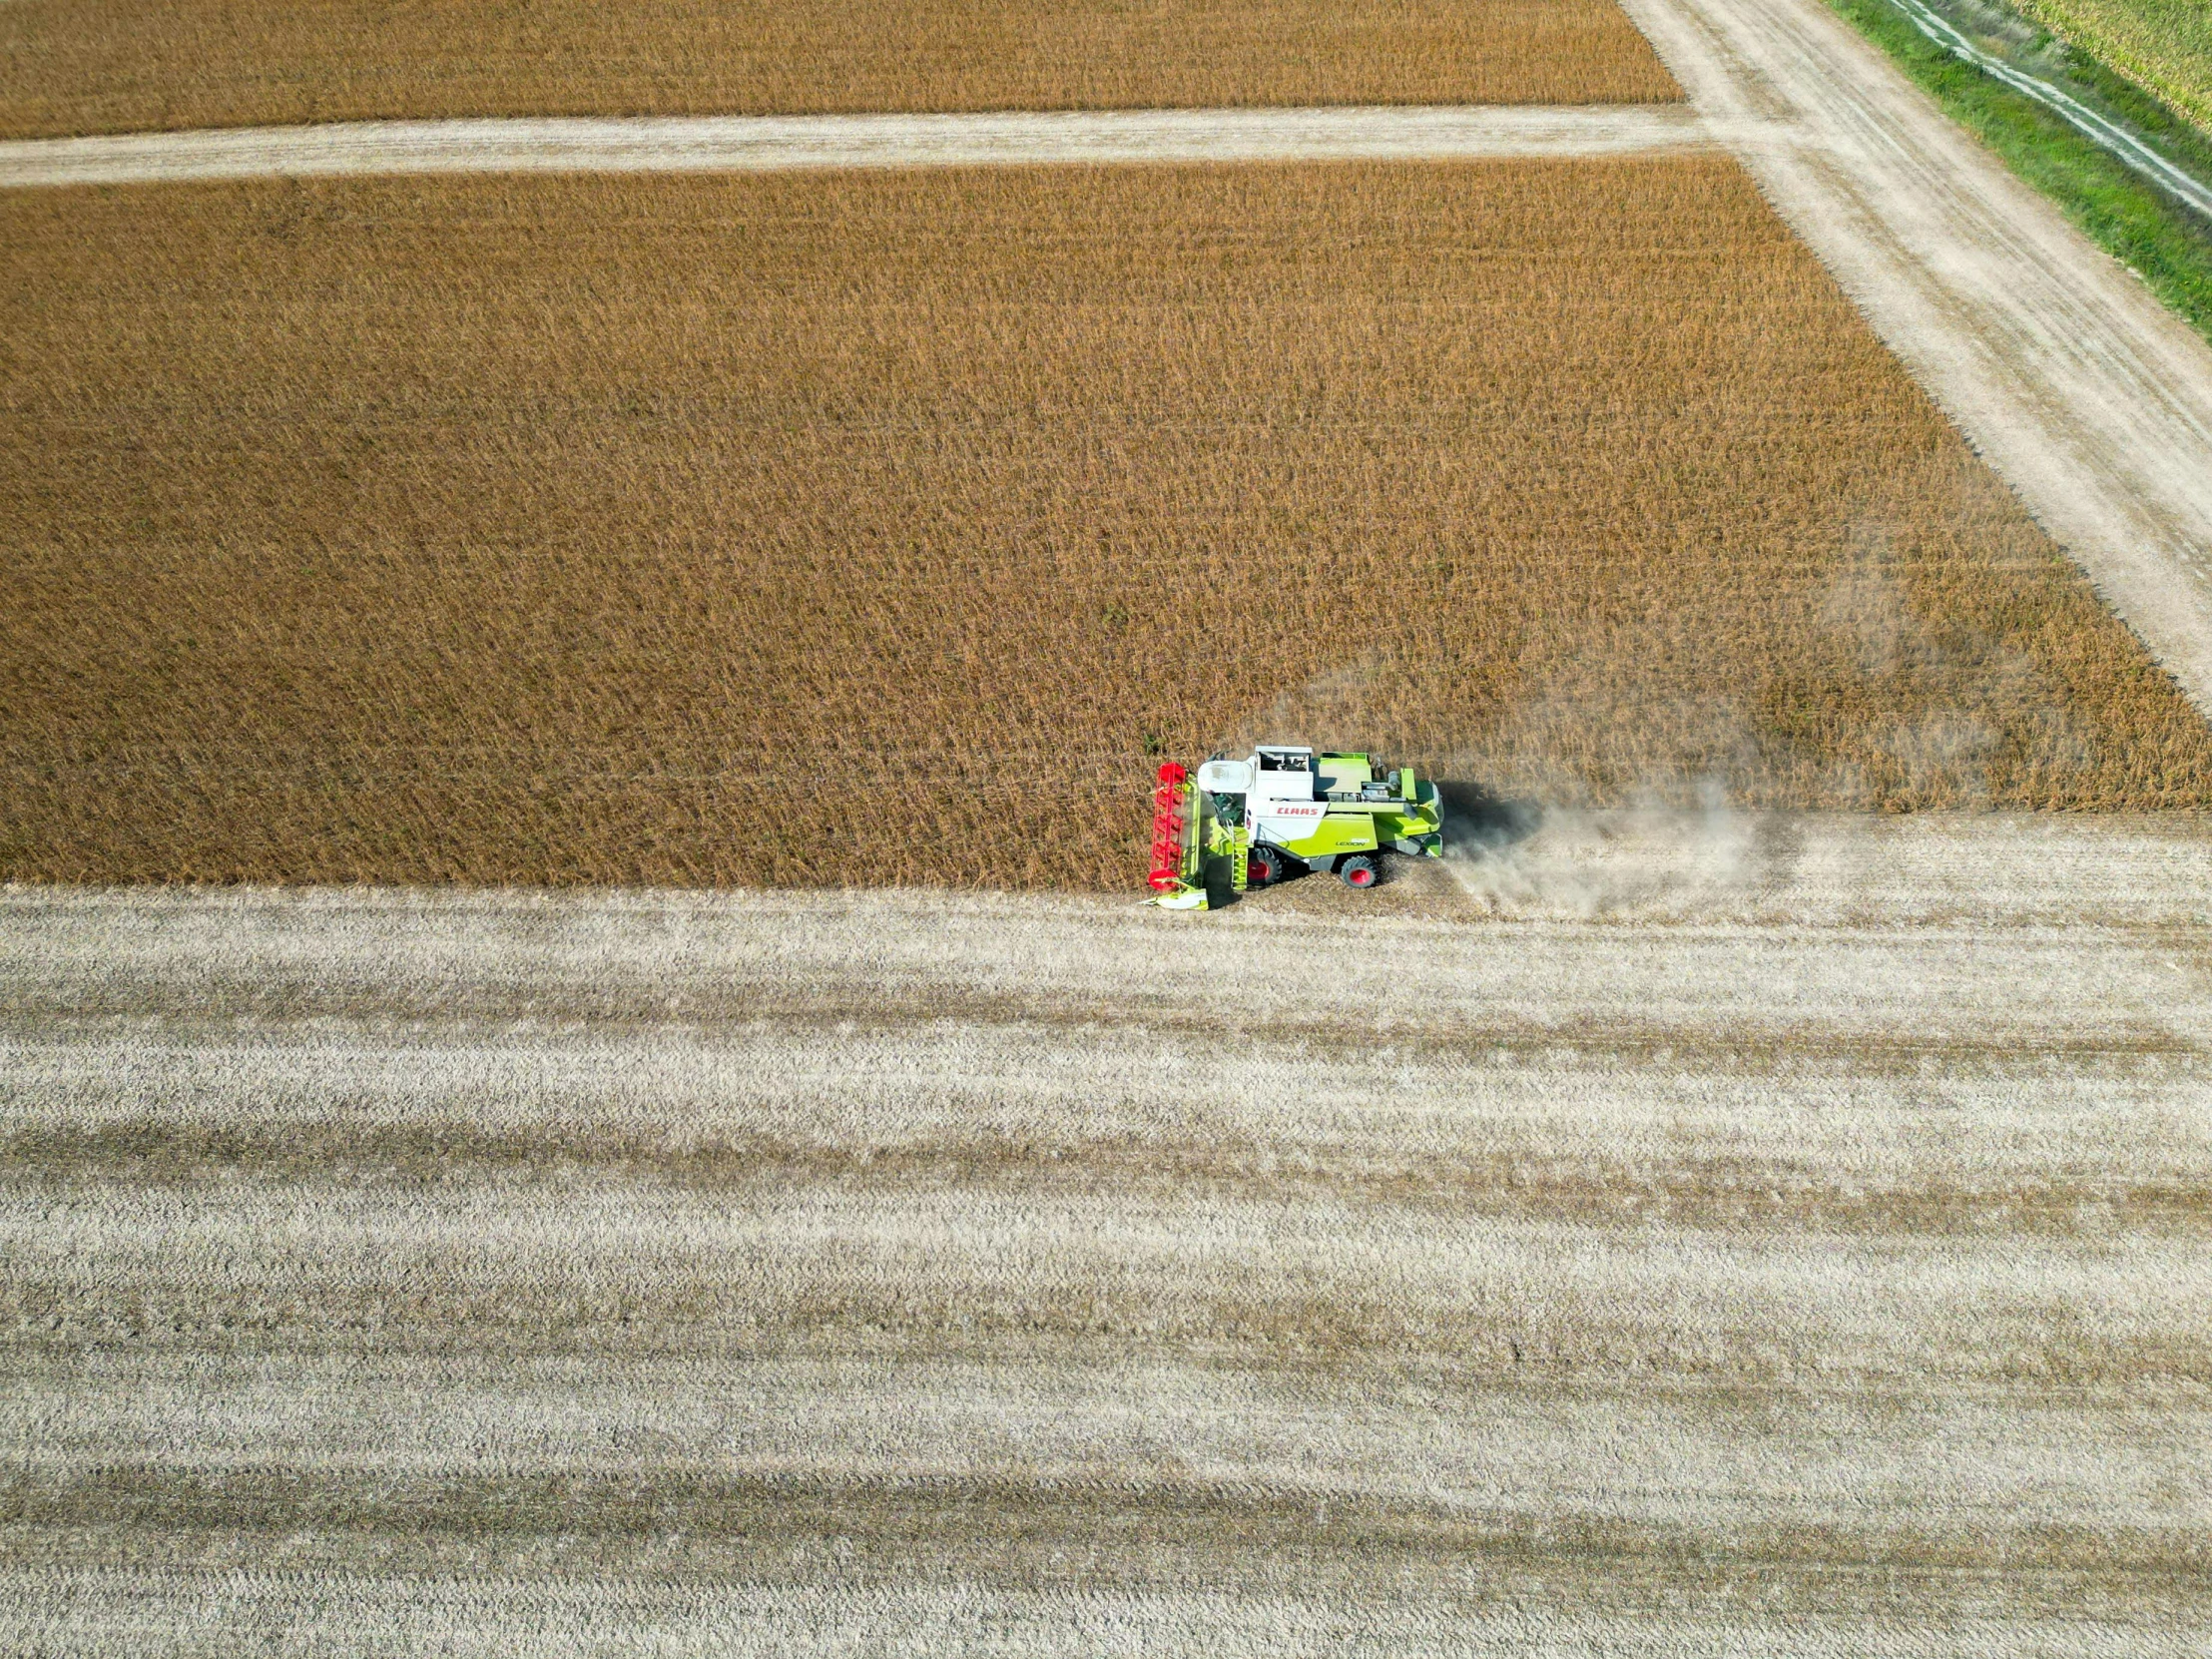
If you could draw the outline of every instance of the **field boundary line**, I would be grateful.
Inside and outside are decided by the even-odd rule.
[[[680,118],[520,118],[372,122],[0,142],[0,188],[31,188],[310,176],[500,172],[722,172],[1044,164],[1595,157],[1695,151],[1713,143],[1702,118],[1681,106],[1417,106],[1378,107]]]

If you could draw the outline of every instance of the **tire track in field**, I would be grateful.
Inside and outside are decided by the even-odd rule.
[[[69,891],[0,893],[0,1645],[44,1651],[513,1651],[674,1645],[789,1654],[906,1646],[1076,1653],[1142,1635],[1155,1648],[1326,1652],[2006,1652],[2039,1642],[2134,1653],[2186,1653],[2212,1621],[2203,1544],[2212,1515],[2212,834],[2195,823],[1754,823],[1731,860],[1729,827],[1626,819],[1553,828],[1366,903],[1315,883],[1193,918],[1094,900],[941,895]]]

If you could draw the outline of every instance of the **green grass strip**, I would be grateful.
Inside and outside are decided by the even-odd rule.
[[[1998,81],[1926,37],[1891,0],[1830,0],[1837,10],[1880,46],[1956,121],[1980,138],[2021,178],[2057,203],[2066,216],[2104,249],[2140,275],[2164,302],[2212,342],[2212,228],[2043,105]],[[2084,79],[2099,98],[2191,171],[2204,178],[2212,147],[2151,97],[2109,72],[2086,66]]]

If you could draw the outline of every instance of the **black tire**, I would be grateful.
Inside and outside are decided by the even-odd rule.
[[[1351,854],[1338,858],[1334,871],[1345,884],[1360,890],[1370,889],[1380,883],[1379,861],[1375,856],[1366,854]]]
[[[1296,873],[1299,867],[1295,861],[1273,845],[1260,844],[1249,848],[1247,887],[1256,888],[1277,883]]]

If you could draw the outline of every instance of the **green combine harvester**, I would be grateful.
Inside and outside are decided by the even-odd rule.
[[[1164,763],[1157,774],[1150,902],[1173,909],[1204,909],[1223,898],[1312,869],[1328,869],[1353,888],[1368,889],[1380,880],[1380,858],[1384,852],[1437,858],[1442,853],[1441,811],[1434,783],[1417,779],[1411,768],[1387,769],[1366,754],[1319,753],[1307,747],[1262,746],[1243,762],[1216,758],[1201,765],[1194,779],[1180,763]]]

